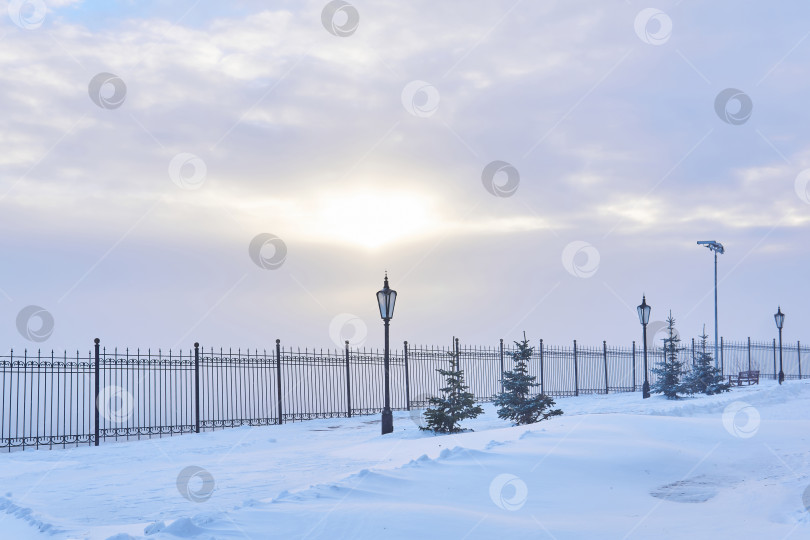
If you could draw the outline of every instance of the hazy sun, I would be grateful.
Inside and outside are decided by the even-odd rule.
[[[313,220],[311,232],[323,238],[330,238],[338,242],[352,244],[371,249],[427,233],[435,223],[431,216],[429,199],[410,193],[363,192],[357,193],[335,195],[321,199],[311,214]]]

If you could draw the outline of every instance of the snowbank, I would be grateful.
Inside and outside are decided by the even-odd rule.
[[[395,413],[395,433],[380,437],[378,416],[314,421],[279,426],[240,428],[196,435],[63,450],[20,452],[0,456],[0,536],[11,538],[143,538],[167,540],[181,538],[489,538],[505,536],[551,538],[807,538],[810,531],[810,381],[788,381],[781,388],[771,381],[735,390],[729,394],[672,401],[657,396],[643,401],[639,393],[557,399],[565,415],[533,426],[508,427],[488,405],[483,416],[464,424],[476,431],[439,437],[417,430],[418,413]]]

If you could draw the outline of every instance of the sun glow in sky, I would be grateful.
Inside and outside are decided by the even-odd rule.
[[[404,241],[412,242],[417,241],[428,233],[435,232],[439,224],[431,204],[429,198],[407,193],[370,192],[366,191],[320,197],[313,206],[309,231],[310,235],[323,239],[332,239],[336,242],[359,246],[369,249],[379,248],[384,245],[392,247],[399,245]]]

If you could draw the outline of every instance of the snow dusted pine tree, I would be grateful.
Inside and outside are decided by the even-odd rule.
[[[439,369],[436,371],[446,378],[446,387],[440,389],[442,397],[430,397],[429,402],[434,407],[430,407],[426,410],[424,416],[427,426],[420,426],[420,429],[430,431],[445,433],[453,433],[462,431],[459,422],[464,419],[476,417],[484,412],[480,406],[475,405],[474,395],[468,391],[468,387],[464,385],[463,371],[459,369],[458,353],[449,351],[450,359],[450,370]]]
[[[678,352],[683,349],[679,347],[680,339],[675,328],[675,321],[670,312],[667,323],[668,338],[664,338],[664,348],[665,356],[663,364],[659,364],[660,367],[650,370],[658,376],[657,380],[651,387],[651,392],[656,393],[662,393],[669,399],[679,399],[678,393],[684,393],[685,391],[681,382],[681,376],[683,372],[683,364],[678,359]]]
[[[730,385],[726,382],[719,369],[714,367],[712,355],[706,351],[708,337],[705,333],[705,325],[701,336],[700,351],[693,355],[691,372],[684,377],[683,388],[686,393],[692,394],[696,394],[700,393],[710,395],[726,392],[730,390]]]
[[[503,391],[494,399],[494,405],[499,406],[498,413],[499,418],[511,420],[517,425],[530,424],[555,416],[563,414],[561,409],[547,410],[556,404],[550,397],[543,394],[538,394],[533,397],[529,395],[532,388],[540,385],[535,382],[536,377],[528,374],[528,363],[533,352],[533,347],[530,347],[524,332],[524,341],[515,343],[518,348],[513,355],[515,366],[513,370],[504,372],[502,381]]]

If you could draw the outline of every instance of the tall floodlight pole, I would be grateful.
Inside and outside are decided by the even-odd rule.
[[[393,432],[393,426],[392,411],[390,405],[390,388],[389,365],[389,325],[390,321],[393,316],[397,293],[395,290],[390,289],[386,271],[385,276],[383,289],[376,293],[381,317],[384,322],[385,341],[384,342],[384,406],[381,418],[381,431],[383,435]]]
[[[717,254],[724,254],[724,248],[722,244],[715,241],[698,241],[697,245],[703,245],[714,252],[714,300],[715,322],[715,368],[718,368],[719,363],[718,310],[717,264]]]

